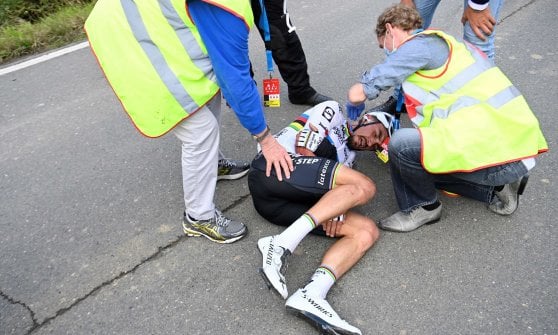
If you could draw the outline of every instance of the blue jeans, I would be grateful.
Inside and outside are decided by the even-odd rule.
[[[489,35],[485,41],[482,40],[476,36],[470,26],[469,22],[467,22],[464,27],[463,35],[463,39],[476,46],[487,55],[489,60],[494,64],[494,55],[495,53],[494,44],[495,28],[491,35]],[[423,29],[430,27],[435,11],[441,0],[414,0],[415,5],[423,20]],[[489,0],[489,7],[493,17],[498,20],[501,7],[503,4],[504,0]],[[464,0],[464,6],[467,6],[467,0]]]
[[[421,143],[418,129],[412,128],[402,128],[395,132],[389,143],[389,161],[393,187],[400,211],[409,212],[418,207],[435,203],[437,199],[437,189],[441,189],[483,202],[490,203],[493,197],[494,186],[503,185],[517,181],[529,172],[521,161],[504,164],[468,173],[431,174],[426,171],[421,164]]]

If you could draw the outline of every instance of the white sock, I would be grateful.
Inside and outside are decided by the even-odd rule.
[[[309,213],[305,213],[280,234],[275,237],[275,243],[293,252],[303,238],[311,231],[316,227],[315,221]]]
[[[329,290],[336,281],[336,277],[332,270],[325,265],[321,265],[315,272],[309,281],[304,288],[306,289],[310,296],[317,296],[323,299],[325,299]]]

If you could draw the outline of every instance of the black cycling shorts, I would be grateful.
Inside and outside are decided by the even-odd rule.
[[[289,180],[283,176],[283,181],[278,180],[273,168],[270,178],[265,176],[266,160],[260,153],[252,162],[250,171],[248,175],[248,184],[255,208],[260,215],[272,223],[283,226],[290,225],[310,208],[326,193],[333,187],[335,175],[340,163],[327,158],[303,156],[293,158],[294,171],[292,171]],[[318,227],[316,233],[323,233],[322,228]]]

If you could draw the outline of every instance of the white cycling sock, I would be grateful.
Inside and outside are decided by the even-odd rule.
[[[275,238],[275,243],[280,246],[285,248],[293,252],[303,238],[311,231],[316,227],[315,221],[309,213],[305,213],[280,234]]]
[[[323,299],[325,299],[329,290],[336,281],[336,277],[333,271],[326,266],[322,264],[315,272],[309,281],[304,288],[305,288],[310,296],[317,296]]]

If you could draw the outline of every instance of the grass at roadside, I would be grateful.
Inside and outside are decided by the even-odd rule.
[[[88,4],[67,6],[35,23],[23,22],[13,25],[5,26],[0,28],[0,64],[6,63],[17,58],[46,51],[85,39],[85,34],[83,30],[84,23],[94,5],[94,1]]]

